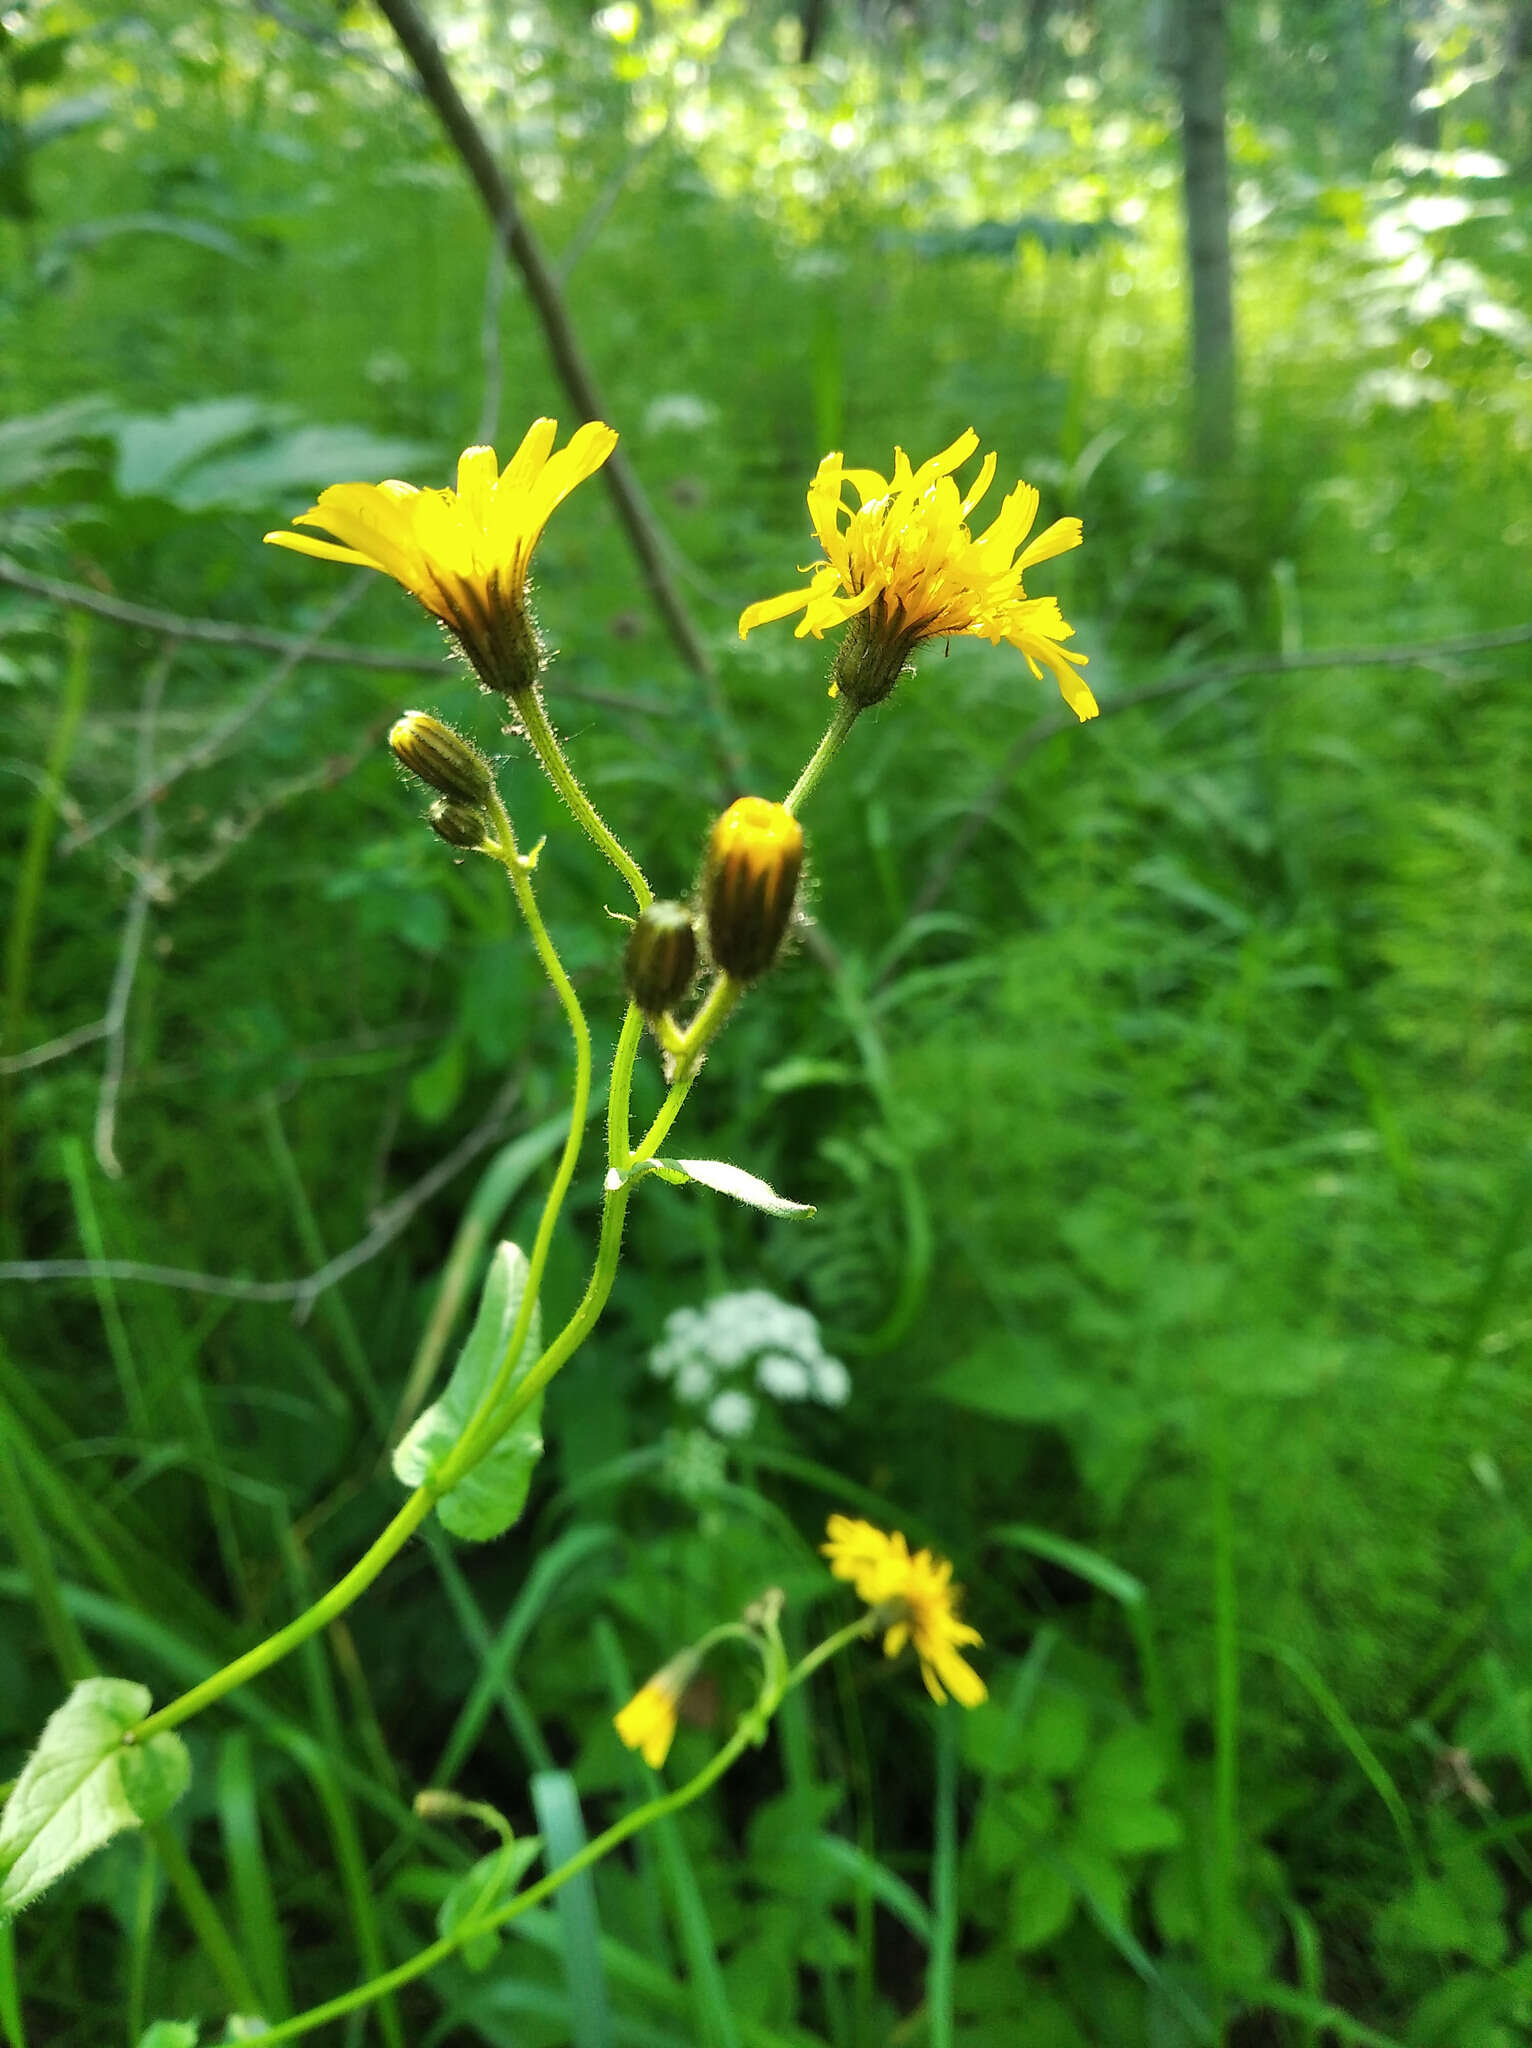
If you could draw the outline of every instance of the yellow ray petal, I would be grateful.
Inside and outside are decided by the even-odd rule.
[[[985,458],[979,477],[962,503],[962,518],[966,520],[988,491],[996,470],[997,458],[995,451],[991,451]]]
[[[1071,517],[1057,520],[1029,543],[1013,565],[1019,572],[1076,548],[1083,543],[1083,527],[1080,519]]]
[[[336,561],[385,573],[381,564],[365,553],[322,540],[310,535],[286,530],[268,532],[263,537],[264,542],[317,558]]]
[[[500,486],[501,491],[518,492],[528,489],[542,471],[557,434],[557,420],[541,417],[532,423],[505,471]]]
[[[457,464],[457,494],[469,519],[480,528],[488,529],[492,495],[499,476],[499,467],[494,448],[486,446],[477,446],[464,450]]]
[[[808,586],[748,605],[741,613],[739,621],[739,634],[742,640],[757,626],[774,621],[801,609],[809,602],[811,591]]]

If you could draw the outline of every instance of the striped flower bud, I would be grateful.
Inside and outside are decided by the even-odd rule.
[[[475,849],[481,846],[489,835],[489,823],[483,812],[469,805],[451,802],[443,797],[432,804],[426,818],[433,831],[446,842],[460,848]]]
[[[389,744],[397,759],[413,774],[455,804],[483,809],[496,790],[489,764],[473,746],[442,721],[426,713],[411,710],[398,720],[390,731]]]
[[[749,981],[763,973],[773,962],[791,919],[804,854],[801,825],[783,805],[757,797],[740,797],[716,821],[709,837],[703,881],[709,943],[716,965],[736,980]]]
[[[627,944],[624,963],[626,987],[633,1001],[646,1016],[661,1016],[682,1000],[691,984],[697,965],[697,942],[691,914],[685,905],[674,901],[656,901],[643,910],[635,920]]]

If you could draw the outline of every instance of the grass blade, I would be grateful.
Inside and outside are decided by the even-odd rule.
[[[1137,1607],[1143,1603],[1147,1593],[1143,1583],[1127,1571],[1087,1547],[1030,1525],[1006,1525],[991,1532],[993,1540],[1009,1546],[1022,1549],[1047,1561],[1064,1567],[1126,1607]]]
[[[286,2018],[292,2009],[287,1976],[285,1948],[276,1911],[275,1896],[261,1830],[253,1746],[248,1732],[239,1730],[224,1737],[220,1746],[216,1790],[218,1811],[242,1944],[261,1995],[259,2008],[268,2019]]]
[[[562,1960],[569,1997],[571,2048],[613,2048],[612,2021],[600,1956],[600,1922],[592,1873],[584,1870],[560,1888],[554,1902],[562,1943]],[[574,1783],[565,1771],[536,1773],[529,1786],[539,1829],[544,1839],[546,1866],[555,1870],[585,1849],[588,1840]]]

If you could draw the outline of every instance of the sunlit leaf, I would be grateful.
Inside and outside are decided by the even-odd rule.
[[[152,1705],[148,1687],[126,1679],[94,1678],[81,1681],[45,1725],[40,1741],[15,1784],[0,1819],[0,1920],[21,1910],[63,1874],[123,1830],[161,1819],[185,1790],[191,1772],[185,1746],[175,1734],[160,1734],[144,1744],[124,1748],[123,1734],[147,1716]]]
[[[499,1370],[522,1301],[528,1270],[526,1258],[514,1244],[502,1241],[492,1259],[475,1323],[442,1396],[418,1418],[393,1455],[395,1476],[408,1487],[419,1486],[440,1469]],[[438,1515],[449,1532],[469,1540],[484,1541],[499,1536],[518,1519],[525,1504],[533,1469],[544,1449],[540,1430],[541,1394],[531,1402],[489,1452],[438,1504]],[[540,1309],[534,1305],[520,1353],[495,1412],[503,1416],[541,1349]]]

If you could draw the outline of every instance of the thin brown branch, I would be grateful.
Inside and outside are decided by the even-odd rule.
[[[61,842],[61,851],[68,854],[91,842],[127,817],[156,804],[176,781],[211,764],[281,691],[320,642],[321,633],[357,601],[366,585],[365,574],[352,577],[332,601],[312,635],[301,638],[255,689],[224,718],[207,730],[191,747],[154,774],[140,774],[136,788],[96,818],[77,828]]]
[[[136,880],[123,925],[116,965],[104,1015],[106,1049],[93,1132],[93,1149],[100,1168],[112,1179],[122,1178],[123,1169],[116,1153],[116,1117],[126,1065],[127,1018],[150,909],[158,888],[154,867],[159,828],[157,806],[147,802],[141,812]],[[148,674],[142,698],[137,769],[140,784],[150,782],[153,772],[156,718],[165,681],[173,659],[173,644],[168,644]]]
[[[1161,680],[1100,701],[1101,718],[1201,689],[1236,684],[1260,676],[1346,667],[1430,667],[1464,657],[1532,642],[1532,621],[1488,632],[1404,645],[1339,648],[1283,655],[1257,656]],[[942,848],[909,912],[911,919],[926,914],[940,901],[972,844],[988,822],[1023,759],[1051,738],[1079,729],[1075,717],[1066,711],[1044,715],[1022,731],[1009,747],[999,767]]]
[[[610,414],[583,351],[553,271],[479,125],[459,93],[428,23],[412,0],[376,0],[416,73],[422,90],[478,192],[507,253],[520,272],[540,322],[555,369],[583,421],[608,419]],[[654,603],[682,659],[701,679],[712,680],[713,664],[672,578],[655,518],[620,446],[609,458],[602,472]]]
[[[304,1319],[320,1295],[382,1252],[400,1235],[416,1212],[467,1165],[501,1136],[517,1085],[509,1084],[498,1096],[488,1115],[428,1172],[375,1216],[372,1226],[360,1240],[309,1275],[280,1281],[252,1281],[137,1261],[76,1259],[0,1262],[0,1281],[42,1282],[104,1279],[160,1285],[184,1291],[258,1304],[293,1303],[295,1320]]]
[[[48,599],[65,608],[89,612],[128,627],[140,628],[168,638],[232,647],[242,647],[326,663],[442,679],[450,657],[444,652],[436,656],[417,655],[336,642],[226,621],[183,615],[118,599],[85,586],[29,572],[0,556],[0,582]],[[683,715],[677,706],[565,682],[561,674],[558,686],[560,696],[638,715],[669,719]]]

